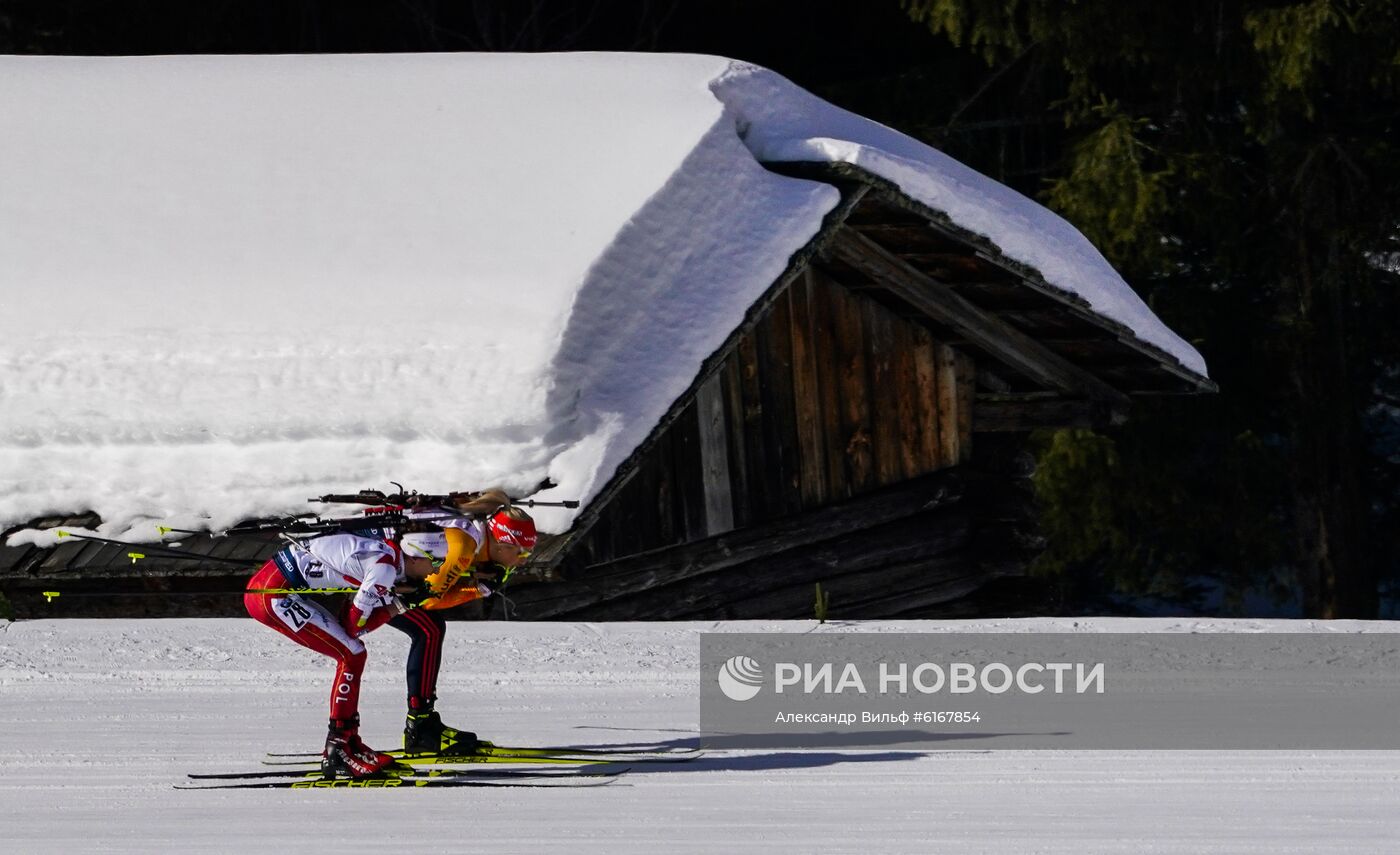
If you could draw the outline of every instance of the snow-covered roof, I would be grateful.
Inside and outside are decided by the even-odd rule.
[[[0,57],[0,254],[5,312],[0,317],[0,528],[48,513],[95,509],[108,533],[152,536],[152,521],[217,528],[250,516],[307,509],[309,495],[401,483],[430,493],[502,483],[520,492],[548,477],[559,486],[536,497],[590,499],[632,453],[840,200],[833,186],[769,172],[762,161],[847,162],[879,176],[993,245],[1204,377],[1201,356],[1164,326],[1075,229],[1045,208],[904,135],[829,105],[767,70],[717,57],[635,54],[417,55],[90,58]],[[574,511],[541,512],[545,530],[566,530]]]

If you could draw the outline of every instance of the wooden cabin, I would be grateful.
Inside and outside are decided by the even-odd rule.
[[[847,164],[779,164],[773,170],[832,183],[842,190],[842,202],[721,347],[707,359],[691,385],[564,535],[547,538],[493,617],[600,620],[811,618],[819,582],[833,618],[966,616],[1018,608],[977,597],[1001,581],[1021,576],[1038,546],[1021,436],[1037,427],[1109,427],[1121,421],[1133,396],[1213,392],[1214,384],[1068,293],[886,181]],[[199,567],[154,556],[133,562],[126,547],[73,541],[53,549],[0,547],[0,585],[23,614],[241,614],[237,592],[251,565],[275,551],[276,543],[197,535],[181,548],[211,556]],[[57,587],[67,596],[45,605],[41,592]],[[98,589],[127,595],[83,597]]]
[[[1027,268],[878,177],[844,164],[772,166],[786,173],[828,181],[843,189],[843,203],[700,372],[692,385],[566,534],[540,550],[535,566],[542,581],[509,592],[520,619],[723,619],[812,617],[820,582],[833,618],[863,618],[977,613],[966,598],[998,579],[1022,574],[1036,547],[1026,465],[1014,436],[1042,427],[1109,427],[1122,421],[1132,395],[1213,392],[1215,385]]]

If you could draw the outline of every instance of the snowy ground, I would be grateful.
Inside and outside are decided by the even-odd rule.
[[[1400,834],[1400,752],[1064,752],[710,751],[701,761],[635,771],[616,785],[590,790],[239,791],[187,792],[170,789],[188,771],[252,769],[266,750],[319,747],[330,671],[325,662],[247,620],[42,621],[0,625],[0,849],[7,853],[86,852],[243,852],[261,846],[284,851],[403,852],[759,852],[1393,852]],[[698,631],[808,631],[812,624],[747,622],[723,624],[455,624],[450,627],[439,706],[450,722],[469,724],[500,743],[696,742]],[[872,622],[821,631],[1398,631],[1395,624],[1105,619],[1088,621]],[[389,748],[401,727],[403,636],[386,628],[370,638],[371,660],[362,706],[367,742]]]

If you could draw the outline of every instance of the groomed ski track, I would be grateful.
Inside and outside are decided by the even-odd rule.
[[[8,853],[290,851],[568,853],[740,852],[1243,853],[1392,851],[1400,837],[1400,752],[976,752],[728,750],[719,742],[695,762],[637,767],[613,786],[579,790],[176,791],[187,772],[255,770],[264,752],[315,748],[322,740],[330,671],[327,662],[245,619],[0,622],[0,849]],[[438,704],[446,720],[511,745],[695,743],[698,631],[810,631],[810,621],[666,624],[453,623],[449,628]],[[1037,619],[1031,620],[827,624],[819,632],[1077,631],[1400,631],[1395,623],[1194,620]],[[386,628],[369,636],[370,662],[361,700],[365,739],[376,747],[393,748],[402,719],[404,636]]]

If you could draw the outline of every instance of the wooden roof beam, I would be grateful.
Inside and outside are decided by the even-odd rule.
[[[1100,401],[1070,400],[1055,397],[1045,398],[1037,395],[991,394],[978,394],[974,409],[972,429],[974,433],[1011,432],[1027,432],[1041,428],[1086,427],[1096,429],[1106,429],[1124,424],[1127,414],[1125,408],[1108,402]]]
[[[868,238],[847,228],[841,228],[825,251],[839,261],[859,271],[942,325],[954,330],[988,354],[1037,382],[1070,395],[1087,397],[1091,400],[1126,404],[1127,396],[1088,371],[1074,364],[1001,319],[986,312]]]

